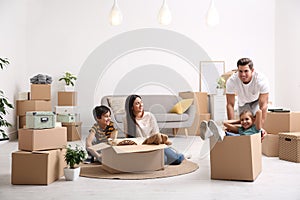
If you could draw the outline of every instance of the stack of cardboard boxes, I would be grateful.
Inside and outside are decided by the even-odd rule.
[[[53,112],[51,112],[51,85],[43,84],[31,84],[31,95],[30,100],[17,100],[17,110],[20,126],[19,124],[20,129],[18,131],[18,144],[19,151],[13,152],[12,155],[12,171],[11,180],[12,184],[48,185],[49,184],[63,176],[63,169],[66,165],[64,159],[65,149],[64,149],[67,144],[67,129],[64,127],[55,127],[55,116]]]
[[[179,95],[182,99],[189,99],[193,98],[194,100],[194,105],[196,105],[196,112],[195,116],[194,121],[191,127],[188,128],[188,134],[191,135],[200,135],[200,124],[202,120],[206,120],[206,121],[210,120],[211,115],[210,114],[208,111],[208,94],[205,92],[180,92]],[[179,134],[180,133],[184,130],[179,130]]]
[[[77,111],[77,92],[73,91],[59,91],[58,94],[58,106],[55,107],[55,111],[57,115],[57,121],[62,123],[62,126],[67,128],[67,141],[73,141],[80,140],[81,138],[81,128],[82,122],[80,122],[80,117],[78,112]]]
[[[268,112],[266,120],[264,124],[264,128],[268,133],[262,142],[262,153],[267,156],[274,157],[278,157],[281,159],[296,162],[300,162],[300,159],[291,159],[291,157],[300,157],[300,147],[298,148],[299,139],[300,125],[299,120],[300,122],[300,112]]]

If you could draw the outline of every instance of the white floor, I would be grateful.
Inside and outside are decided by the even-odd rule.
[[[191,160],[195,162],[199,165],[199,169],[192,173],[184,175],[173,177],[157,179],[139,180],[117,180],[95,179],[81,177],[77,180],[72,182],[65,181],[64,177],[57,181],[47,186],[17,185],[11,185],[11,152],[16,151],[18,147],[17,141],[5,142],[0,142],[0,200],[31,199],[31,200],[40,199],[107,199],[162,199],[166,200],[170,199],[244,199],[273,199],[300,199],[300,164],[263,156],[263,171],[254,182],[230,181],[210,180],[210,168],[207,144],[202,141],[199,137],[189,137],[179,136],[172,139],[175,147],[182,152],[191,152],[192,156]],[[83,144],[81,141],[76,143]]]

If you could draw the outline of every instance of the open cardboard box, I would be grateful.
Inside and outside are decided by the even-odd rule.
[[[129,138],[134,141],[138,144],[136,145],[112,146],[105,143],[101,143],[88,148],[96,151],[101,150],[102,154],[102,164],[110,173],[133,172],[142,172],[160,170],[164,169],[164,149],[168,146],[164,144],[156,145],[142,145],[142,141],[136,138]],[[118,139],[113,142],[119,143],[123,139]]]
[[[217,142],[213,148],[210,153],[211,173],[211,179],[236,180],[250,181],[254,181],[260,173],[262,169],[262,164],[261,141],[261,134],[255,134],[247,136],[225,136],[222,142]]]

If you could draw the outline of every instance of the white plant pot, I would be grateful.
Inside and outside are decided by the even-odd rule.
[[[78,178],[79,178],[80,171],[80,167],[76,167],[75,169],[68,168],[64,168],[64,175],[66,180],[69,181],[74,181]]]
[[[64,90],[65,91],[74,91],[75,89],[75,87],[71,85],[65,85]]]
[[[217,88],[216,91],[216,95],[224,95],[224,89],[220,88]]]

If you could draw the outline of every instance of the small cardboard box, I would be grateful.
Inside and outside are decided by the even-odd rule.
[[[49,84],[31,84],[31,100],[51,100],[51,85]]]
[[[76,121],[76,117],[75,114],[57,114],[56,120],[58,121],[56,122],[74,122]]]
[[[117,173],[124,172],[146,172],[164,169],[164,149],[168,146],[164,144],[158,145],[141,145],[141,143],[137,142],[138,145],[111,146],[105,143],[101,143],[88,148],[95,150],[101,150],[102,154],[102,165],[110,169],[109,172],[119,172]]]
[[[26,128],[38,129],[53,128],[55,127],[55,121],[56,123],[55,115],[53,112],[33,111],[31,112],[26,112]]]
[[[213,148],[210,153],[211,173],[211,179],[235,180],[254,181],[260,173],[262,169],[261,137],[260,133],[247,136],[225,136],[223,142],[217,142]]]
[[[52,108],[51,101],[41,100],[17,100],[17,115],[20,116],[25,116],[26,114],[26,112],[35,111],[52,111]]]
[[[67,128],[67,141],[73,141],[80,140],[81,138],[81,128],[82,122],[73,122],[67,123],[69,122],[64,122],[63,121],[62,126]]]
[[[77,106],[77,92],[71,92],[59,91],[58,94],[58,106]]]
[[[267,112],[267,115],[266,120],[264,124],[264,128],[266,131],[270,133],[277,134],[281,132],[300,132],[300,122],[299,124],[300,118],[300,112]]]
[[[56,128],[46,129],[19,129],[18,134],[19,146],[19,150],[31,151],[46,150],[52,149],[63,148],[67,145],[67,128],[65,127],[54,127]]]
[[[263,140],[262,141],[262,152],[265,156],[272,157],[278,157],[279,153],[279,135],[277,134],[268,134],[266,135],[265,135]]]
[[[300,132],[295,132],[291,133],[291,132],[289,133],[279,133],[279,159],[300,163]]]
[[[65,149],[54,149],[56,150],[28,152],[24,151],[17,151],[12,153],[12,166],[11,183],[14,184],[39,185],[47,185],[57,180],[63,176],[63,169],[67,166],[64,160],[64,156],[66,151]]]

